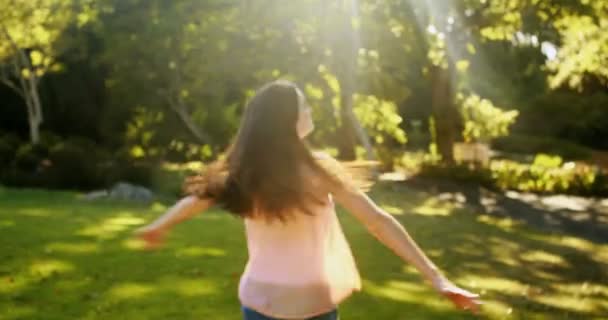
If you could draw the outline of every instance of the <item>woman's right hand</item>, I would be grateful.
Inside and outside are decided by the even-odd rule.
[[[447,298],[451,300],[454,305],[460,309],[465,310],[469,310],[476,315],[479,311],[479,307],[482,303],[479,299],[479,295],[475,294],[463,289],[458,287],[445,278],[440,278],[433,282],[434,288],[442,295]]]
[[[134,232],[136,236],[140,239],[144,241],[144,248],[148,250],[156,249],[160,247],[163,243],[165,234],[165,230],[159,228],[152,225],[148,225],[138,229]]]

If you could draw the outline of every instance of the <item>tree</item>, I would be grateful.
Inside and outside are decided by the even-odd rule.
[[[601,83],[604,87],[608,86],[608,35],[605,31],[608,26],[608,4],[604,1],[589,1],[587,11],[581,13],[569,11],[565,12],[561,17],[555,20],[553,24],[560,36],[560,46],[554,59],[550,59],[547,64],[553,74],[550,78],[551,87],[558,87],[564,84],[581,91],[589,78],[594,78]]]
[[[330,49],[332,60],[329,65],[335,70],[336,78],[339,84],[339,104],[340,126],[338,131],[339,141],[339,155],[341,159],[354,160],[356,156],[354,147],[358,141],[364,146],[369,160],[374,158],[370,140],[353,111],[354,94],[357,89],[356,84],[356,79],[358,63],[358,55],[361,44],[357,35],[358,31],[359,11],[358,2],[352,0],[333,3],[327,7],[331,12],[331,19],[336,23],[334,31],[330,36]]]
[[[248,92],[267,81],[281,76],[295,80],[305,89],[309,83],[324,83],[324,73],[318,71],[323,63],[337,80],[336,91],[326,91],[325,97],[336,95],[337,105],[330,104],[324,109],[335,108],[337,116],[334,123],[343,158],[354,158],[354,147],[358,140],[367,148],[369,158],[373,155],[370,139],[353,112],[353,96],[358,89],[358,74],[359,46],[355,39],[357,31],[351,23],[352,2],[345,4],[340,2],[308,1],[296,4],[279,2],[270,7],[259,1],[240,3],[215,3],[203,4],[197,1],[156,1],[132,4],[117,1],[115,13],[104,17],[105,28],[102,34],[112,49],[106,52],[103,60],[111,70],[110,92],[128,109],[138,105],[150,110],[162,110],[166,108],[175,112],[199,143],[221,146],[226,143],[227,137],[217,141],[218,131],[234,128],[235,124],[224,125],[226,109],[238,110]]]
[[[40,140],[39,128],[43,121],[43,109],[39,91],[40,79],[48,72],[57,66],[57,58],[62,49],[56,42],[58,38],[74,17],[74,5],[71,0],[44,0],[22,1],[0,0],[0,7],[5,8],[0,15],[0,39],[5,40],[0,42],[0,79],[2,83],[11,88],[24,100],[27,110],[31,142],[35,144]]]

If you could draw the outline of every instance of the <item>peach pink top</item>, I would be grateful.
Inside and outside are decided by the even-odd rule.
[[[350,248],[343,233],[335,211],[333,200],[329,195],[326,204],[315,207],[315,215],[297,214],[296,218],[284,224],[279,221],[270,223],[263,219],[245,219],[245,228],[249,254],[249,260],[240,279],[239,290],[239,299],[243,305],[271,317],[290,319],[296,319],[312,317],[332,310],[352,293],[361,289],[360,276]]]

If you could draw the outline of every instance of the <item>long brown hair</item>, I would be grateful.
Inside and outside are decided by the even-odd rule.
[[[299,112],[298,88],[295,84],[281,79],[264,85],[247,104],[241,124],[235,139],[222,158],[211,164],[200,174],[186,179],[184,186],[185,192],[203,198],[211,198],[223,208],[240,217],[252,217],[258,214],[268,219],[285,221],[293,216],[293,209],[298,208],[307,213],[312,214],[309,204],[313,202],[323,202],[327,200],[327,191],[344,183],[338,175],[329,171],[311,152],[307,145],[298,135],[296,128]],[[321,180],[323,188],[314,188],[310,183],[310,173]]]

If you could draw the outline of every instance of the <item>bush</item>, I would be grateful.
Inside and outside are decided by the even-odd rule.
[[[527,165],[505,160],[492,162],[492,169],[493,178],[498,187],[502,189],[509,189],[529,192],[548,193],[563,193],[581,195],[601,195],[601,186],[595,183],[595,179],[601,179],[604,174],[590,166],[581,164],[568,163],[560,167],[544,167],[537,164]]]
[[[105,183],[108,187],[120,181],[153,188],[156,174],[155,165],[151,163],[141,162],[134,162],[132,159],[131,161],[119,163],[115,162],[111,167],[106,168],[109,172],[108,178]]]
[[[6,168],[12,161],[14,157],[15,151],[7,141],[0,139],[0,166],[4,168]]]
[[[485,142],[493,138],[498,137],[509,135],[509,128],[515,121],[519,113],[517,110],[506,111],[493,105],[491,101],[487,99],[483,99],[477,95],[473,94],[465,97],[460,94],[461,106],[460,111],[464,125],[463,135],[465,142]]]
[[[47,186],[47,177],[41,173],[18,170],[13,167],[10,167],[5,170],[3,170],[0,176],[0,180],[3,185],[14,187],[39,187],[43,188]]]
[[[14,160],[17,151],[21,142],[20,138],[16,135],[11,133],[0,136],[0,165],[2,168],[6,168],[10,166]]]
[[[137,161],[131,158],[127,150],[118,150],[110,154],[107,150],[100,148],[91,140],[81,137],[74,137],[61,141],[54,135],[49,133],[43,135],[39,144],[35,145],[28,143],[15,147],[16,152],[12,154],[13,139],[0,139],[0,160],[6,155],[12,157],[11,165],[3,166],[0,175],[0,180],[3,184],[20,187],[32,187],[86,190],[102,188],[108,188],[121,181],[153,188],[157,182],[157,165],[153,162]]]
[[[379,145],[374,147],[375,154],[380,165],[380,170],[385,171],[392,171],[399,162],[404,152],[402,147],[397,146]],[[368,159],[364,148],[360,147],[357,147],[357,159]]]
[[[608,134],[608,113],[604,111],[608,102],[608,94],[601,90],[587,94],[582,99],[580,93],[573,91],[557,90],[539,96],[530,102],[528,106],[521,112],[521,116],[516,125],[520,131],[537,136],[557,137],[597,149],[608,149],[608,139],[604,139]]]
[[[440,157],[439,155],[424,151],[419,151],[409,152],[410,151],[401,153],[400,158],[396,160],[395,165],[397,167],[401,170],[411,173],[416,173],[422,170],[423,166],[429,167],[438,165],[440,161]]]
[[[441,165],[425,164],[421,167],[420,176],[438,178],[447,178],[462,181],[479,183],[487,187],[505,190],[513,190],[540,193],[561,193],[588,196],[608,196],[608,174],[596,167],[582,163],[568,162],[564,163],[560,157],[538,154],[531,165],[510,160],[492,160],[489,167],[473,168],[463,165]]]
[[[34,172],[38,170],[40,165],[42,161],[48,157],[48,150],[44,145],[27,143],[20,146],[16,151],[13,166],[15,169],[28,172]]]
[[[91,141],[80,139],[73,139],[58,145],[51,153],[53,187],[82,189],[109,188],[118,182],[123,182],[150,187],[154,186],[156,174],[155,163],[135,160],[129,157],[126,153],[118,151],[112,155],[102,149],[96,148]]]
[[[60,137],[55,134],[51,132],[44,131],[40,133],[40,139],[39,144],[46,149],[49,150],[53,147],[61,142],[62,140]]]
[[[496,187],[492,179],[492,172],[487,168],[472,168],[464,164],[451,164],[453,165],[444,164],[422,163],[418,176],[433,178],[445,178],[452,179],[463,182],[474,183],[478,183],[489,188]]]
[[[200,168],[194,169],[189,167],[196,162],[192,162],[186,164],[172,165],[174,168],[169,168],[170,165],[159,166],[157,170],[155,170],[152,188],[156,192],[160,194],[174,196],[178,197],[183,195],[182,185],[186,177],[194,175],[199,173],[201,169]],[[196,163],[200,165],[200,162]]]
[[[493,149],[505,152],[525,154],[532,154],[545,153],[558,155],[568,160],[586,160],[591,158],[593,152],[589,148],[569,141],[547,137],[542,137],[522,135],[514,135],[498,138],[492,141],[491,145]]]
[[[80,189],[90,189],[103,186],[103,178],[97,168],[100,161],[99,152],[92,141],[81,138],[74,138],[59,143],[52,148],[49,153],[49,158],[51,165],[49,169],[50,183],[49,187],[59,188]]]

